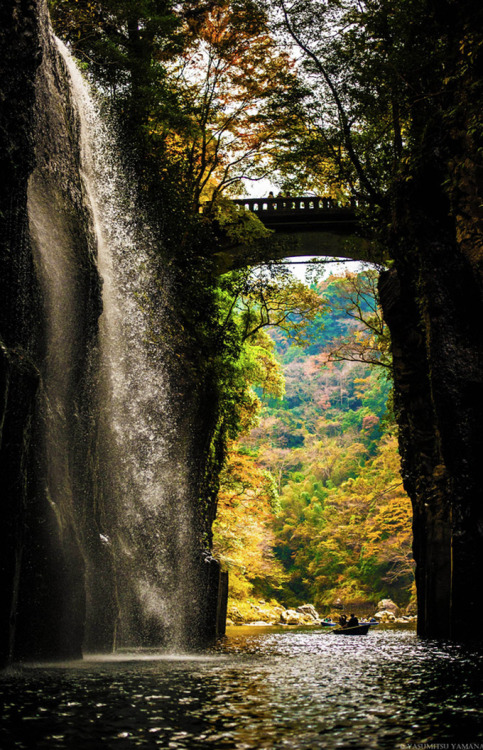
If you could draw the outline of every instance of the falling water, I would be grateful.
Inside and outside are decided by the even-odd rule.
[[[164,302],[153,236],[141,215],[134,191],[121,167],[115,140],[103,118],[87,84],[65,46],[58,40],[58,46],[70,76],[72,94],[80,121],[81,172],[93,225],[99,273],[101,277],[103,310],[99,323],[99,370],[96,380],[98,438],[97,475],[104,510],[99,529],[99,542],[110,550],[114,563],[119,614],[117,631],[118,645],[164,642],[173,647],[182,646],[186,639],[186,623],[190,602],[190,557],[193,546],[193,524],[188,498],[187,475],[183,455],[174,455],[176,428],[170,396],[162,339]],[[72,335],[64,325],[69,318],[69,290],[63,290],[62,307],[53,326],[63,328],[59,334],[69,339]],[[104,573],[97,569],[90,575],[93,581]]]
[[[48,500],[56,513],[62,508],[71,510],[73,505],[73,491],[69,457],[71,395],[79,314],[76,297],[72,291],[75,286],[75,261],[69,236],[69,230],[61,213],[55,210],[55,198],[35,172],[29,183],[29,219],[31,236],[39,259],[38,266],[46,310],[46,332],[47,348],[43,383],[45,432],[47,437],[43,442],[46,468],[46,492]]]

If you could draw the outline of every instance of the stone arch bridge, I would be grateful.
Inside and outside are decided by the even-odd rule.
[[[372,262],[378,262],[374,249],[369,240],[362,235],[356,201],[343,205],[333,199],[315,196],[249,198],[233,200],[235,205],[253,212],[268,229],[272,230],[273,234],[267,241],[250,246],[234,246],[218,253],[219,269],[221,273],[260,262],[282,259],[288,257],[318,256]]]

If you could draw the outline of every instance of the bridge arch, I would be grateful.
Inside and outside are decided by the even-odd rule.
[[[265,262],[280,260],[289,257],[327,257],[366,262],[381,262],[376,253],[374,246],[368,238],[363,236],[357,210],[358,206],[355,199],[345,205],[329,197],[311,196],[295,196],[235,199],[232,203],[241,210],[251,211],[273,234],[269,240],[252,245],[239,245],[217,252],[218,270],[221,274],[234,269]]]

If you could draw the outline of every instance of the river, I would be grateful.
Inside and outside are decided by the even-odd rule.
[[[483,651],[452,644],[420,640],[413,630],[377,628],[366,636],[346,637],[312,628],[296,629],[247,627],[229,628],[227,638],[217,647],[198,654],[120,653],[108,656],[88,656],[81,662],[11,667],[0,675],[0,693],[5,699],[0,732],[0,748],[38,748],[80,750],[147,748],[202,750],[209,748],[247,750],[342,748],[409,748],[421,743],[451,747],[483,748]]]

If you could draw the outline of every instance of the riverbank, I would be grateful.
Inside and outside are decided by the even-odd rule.
[[[294,609],[288,609],[275,602],[268,602],[260,598],[257,602],[248,600],[238,601],[229,600],[227,626],[255,625],[266,626],[289,626],[320,625],[327,616],[331,621],[337,622],[343,610],[339,607],[323,617],[319,614],[312,604],[304,604]],[[405,625],[418,622],[416,615],[411,613],[411,609],[401,610],[393,601],[385,599],[379,602],[370,613],[364,613],[365,617],[373,617],[383,624],[394,624]]]

